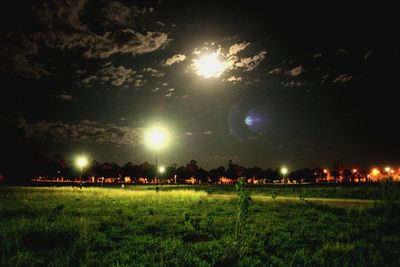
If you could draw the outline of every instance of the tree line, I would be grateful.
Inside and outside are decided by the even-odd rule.
[[[230,160],[226,166],[221,166],[208,170],[201,167],[196,160],[191,160],[184,165],[178,166],[176,163],[165,167],[165,171],[161,174],[155,165],[147,162],[136,164],[129,162],[123,165],[107,162],[99,162],[93,159],[83,171],[83,179],[87,179],[87,177],[105,177],[122,178],[124,177],[153,179],[155,177],[167,179],[175,178],[177,183],[183,183],[187,179],[192,177],[202,183],[217,183],[221,177],[225,177],[235,180],[242,176],[250,179],[259,180],[265,183],[276,181],[285,178],[292,181],[301,182],[314,182],[319,178],[326,178],[328,174],[324,169],[320,167],[299,169],[283,176],[280,172],[279,168],[270,168],[264,169],[258,166],[246,167],[240,165]],[[50,180],[62,177],[69,179],[77,179],[80,175],[80,171],[73,161],[66,159],[61,156],[58,155],[50,157],[46,156],[33,157],[4,170],[0,170],[0,175],[14,181],[19,182],[28,181],[40,177],[45,177]],[[349,169],[339,169],[330,170],[330,176],[338,179],[342,177],[344,181],[354,181],[355,175]]]

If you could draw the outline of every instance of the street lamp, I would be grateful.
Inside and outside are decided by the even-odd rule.
[[[384,169],[387,175],[387,178],[389,178],[391,173],[393,173],[391,167],[385,167],[385,169]]]
[[[156,163],[156,176],[155,178],[158,185],[157,172],[159,171],[158,166],[158,151],[162,150],[164,148],[168,145],[169,141],[169,133],[166,128],[159,126],[155,126],[148,128],[145,132],[144,137],[145,145],[151,150],[155,151]]]
[[[88,162],[87,158],[83,156],[79,156],[76,160],[76,163],[77,165],[80,169],[80,186],[82,189],[83,172],[83,168],[87,166]]]
[[[163,174],[165,171],[165,167],[164,166],[160,166],[158,170],[160,173],[160,179],[162,183]]]
[[[282,167],[280,171],[283,176],[283,179],[285,179],[285,175],[288,173],[288,169],[286,167]]]

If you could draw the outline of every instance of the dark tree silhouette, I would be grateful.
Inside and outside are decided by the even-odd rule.
[[[194,176],[202,182],[200,183],[208,183],[209,181],[209,176],[210,176],[208,171],[204,170],[203,168],[199,168],[196,173],[196,176]]]
[[[302,181],[307,182],[315,182],[315,178],[313,170],[306,168],[304,168],[291,173],[290,177],[298,183],[301,183]]]
[[[263,172],[263,175],[266,180],[266,182],[272,182],[279,179],[279,175],[280,175],[278,170],[275,170],[275,171],[270,168],[269,168]]]
[[[338,181],[339,180],[341,175],[339,171],[335,169],[336,170],[332,170],[330,174],[334,179],[336,181]]]
[[[210,170],[209,175],[210,173],[210,178],[212,183],[217,183],[221,177],[226,177],[227,174],[226,173],[225,167],[221,166],[218,167],[218,168]]]
[[[227,172],[226,170],[227,177],[233,179],[237,179],[240,177],[244,176],[246,173],[246,168],[243,167],[238,165],[239,164],[234,164],[232,160],[229,160],[228,167]]]

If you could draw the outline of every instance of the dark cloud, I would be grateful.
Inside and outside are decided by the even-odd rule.
[[[62,100],[69,101],[74,100],[73,96],[66,94],[62,94],[57,97]]]
[[[150,74],[150,76],[155,77],[164,77],[165,75],[165,73],[159,70],[149,67],[145,68],[141,71],[144,73]]]
[[[178,63],[184,61],[186,58],[186,56],[182,54],[176,54],[169,58],[165,61],[165,65],[170,66],[176,63]]]
[[[48,28],[58,28],[67,30],[68,29],[86,30],[88,28],[81,22],[80,17],[84,10],[87,0],[72,0],[58,1],[52,0],[54,1],[44,1],[36,2],[32,8],[36,15],[38,20],[42,21]]]
[[[225,80],[234,84],[236,84],[242,81],[242,77],[232,76],[228,78]]]
[[[82,84],[89,86],[95,82],[102,84],[110,84],[119,87],[126,85],[135,83],[138,80],[142,80],[136,75],[135,77],[136,72],[135,70],[121,66],[115,67],[109,62],[104,65],[96,74],[88,76],[82,80]]]
[[[353,76],[350,74],[341,74],[337,76],[333,81],[333,83],[346,83],[352,80]]]
[[[95,75],[91,75],[87,77],[82,80],[82,83],[85,85],[90,86],[91,83],[95,81],[99,80],[99,77]]]
[[[371,50],[369,51],[368,52],[364,54],[363,59],[366,60],[373,54],[373,51]]]
[[[261,52],[257,54],[252,57],[240,58],[234,62],[234,68],[241,68],[245,70],[246,71],[251,71],[255,69],[266,57],[267,53],[266,51],[261,51]]]
[[[100,22],[104,25],[109,26],[129,26],[131,27],[136,24],[136,18],[148,15],[154,12],[154,8],[150,7],[149,8],[145,7],[139,7],[132,5],[128,6],[118,1],[110,1],[106,6],[101,9],[103,14],[104,19]]]
[[[83,142],[99,144],[103,144],[108,143],[118,145],[138,145],[141,129],[137,128],[123,127],[117,126],[114,124],[102,124],[87,120],[74,123],[69,123],[60,121],[52,122],[44,121],[30,123],[23,119],[19,120],[18,127],[23,130],[27,138],[43,138],[57,142]]]
[[[22,75],[31,78],[35,79],[39,79],[43,76],[51,75],[51,73],[47,70],[40,64],[31,60],[31,59],[39,54],[37,40],[40,39],[40,35],[26,35],[26,36],[13,33],[9,33],[0,37],[0,71],[14,73]]]
[[[232,156],[222,155],[211,155],[213,156],[208,156],[205,160],[205,162],[210,164],[213,166],[223,166],[228,162],[232,160],[233,162],[237,162],[241,159],[239,156],[235,156],[231,155]]]
[[[298,76],[304,72],[304,70],[303,66],[298,66],[288,71],[288,73],[290,76],[294,76],[294,77]]]
[[[233,45],[229,48],[229,51],[228,56],[236,55],[236,54],[245,49],[247,49],[245,48],[251,44],[248,42],[244,42],[242,43],[237,43]]]
[[[275,68],[271,70],[268,72],[268,73],[272,75],[281,74],[283,73],[283,70],[280,68]]]
[[[111,7],[111,11],[117,9],[123,12],[113,17],[109,12],[107,18],[114,21],[116,23],[120,22],[119,28],[99,34],[89,28],[89,26],[82,22],[82,16],[85,15],[85,7],[88,1],[82,0],[74,0],[60,1],[52,0],[54,1],[38,2],[31,7],[35,21],[32,22],[35,26],[28,31],[20,32],[10,30],[10,32],[1,36],[0,41],[1,46],[0,51],[0,71],[7,71],[19,74],[28,77],[38,79],[45,75],[52,74],[36,60],[44,48],[57,49],[64,51],[79,49],[85,58],[108,58],[116,54],[122,54],[126,53],[132,55],[149,53],[164,47],[171,41],[167,33],[156,31],[147,31],[139,32],[127,26],[133,27],[134,25],[125,25],[126,19],[123,15],[127,12],[134,17],[142,11],[134,7],[127,7],[118,2],[114,2],[107,4]],[[145,12],[150,12],[147,8]]]
[[[136,32],[131,29],[122,29],[115,32],[108,32],[101,36],[94,35],[92,39],[88,38],[87,43],[83,44],[87,49],[84,53],[84,57],[89,58],[107,58],[114,54],[119,53],[140,54],[152,52],[161,48],[168,44],[172,40],[168,38],[168,34],[160,32],[147,32],[144,34]]]
[[[337,51],[337,53],[342,54],[349,54],[350,52],[348,50],[341,48],[340,47]]]
[[[40,79],[43,75],[48,76],[46,75],[51,75],[51,73],[42,67],[40,63],[30,62],[25,55],[16,55],[14,58],[14,62],[13,67],[15,72],[23,75],[24,76],[35,79]]]
[[[287,87],[299,87],[304,85],[304,83],[299,81],[295,82],[297,81],[285,81],[287,82],[282,81],[281,84],[282,86]]]

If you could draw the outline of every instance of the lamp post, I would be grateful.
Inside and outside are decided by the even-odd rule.
[[[384,169],[386,173],[386,177],[388,180],[391,176],[389,175],[393,172],[392,171],[391,167],[385,167]]]
[[[79,156],[76,161],[77,166],[80,168],[80,187],[82,190],[83,180],[83,169],[87,164],[88,163],[87,158],[83,156]]]
[[[286,167],[282,167],[280,171],[283,177],[283,179],[285,179],[285,175],[288,173],[288,169]]]
[[[158,167],[158,155],[156,150],[155,153],[155,178],[157,186],[158,184],[158,180],[157,176],[159,175],[157,175]]]
[[[145,143],[147,147],[155,152],[156,164],[156,174],[155,180],[156,178],[156,182],[158,185],[158,180],[157,175],[158,171],[160,171],[158,167],[158,152],[162,149],[168,144],[169,140],[169,136],[168,131],[164,128],[160,126],[154,126],[152,127],[147,129],[145,133]]]
[[[165,171],[165,167],[164,166],[160,166],[158,170],[160,173],[160,180],[162,184],[163,174]]]

